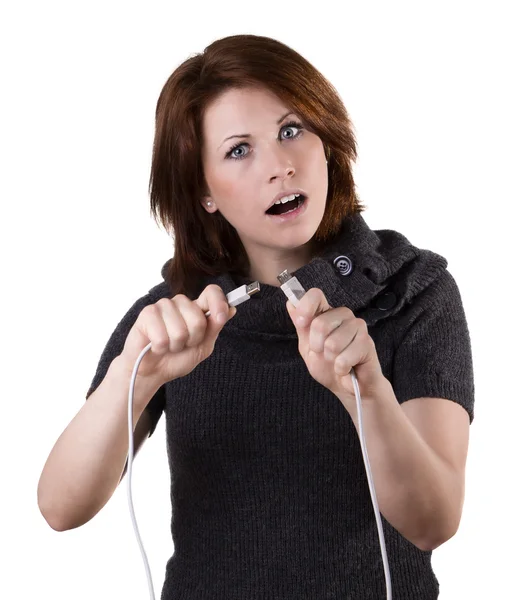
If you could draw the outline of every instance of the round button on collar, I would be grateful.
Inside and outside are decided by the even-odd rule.
[[[385,292],[378,297],[376,301],[376,308],[383,311],[388,310],[392,308],[396,305],[397,301],[397,297],[394,292]]]
[[[348,256],[341,255],[334,259],[333,263],[341,275],[346,276],[352,272],[353,268],[352,262]]]

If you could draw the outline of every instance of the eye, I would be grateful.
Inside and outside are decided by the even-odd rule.
[[[281,130],[290,128],[294,128],[299,130],[296,134],[284,139],[286,140],[290,140],[299,138],[303,133],[304,128],[302,124],[295,121],[291,121],[283,126]],[[224,157],[234,160],[241,160],[247,156],[247,154],[242,154],[238,156],[231,156],[234,151],[242,146],[249,146],[249,143],[240,143],[233,146],[227,153]]]

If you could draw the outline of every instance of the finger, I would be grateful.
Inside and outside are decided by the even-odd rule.
[[[236,311],[230,312],[228,301],[221,287],[215,284],[209,284],[203,291],[196,301],[205,314],[209,309],[210,313],[209,320],[220,328]],[[222,322],[218,321],[218,317],[221,313],[225,317]]]
[[[147,306],[142,310],[139,318],[141,321],[141,327],[144,332],[151,343],[151,352],[159,355],[164,354],[169,351],[169,337],[158,302]]]
[[[346,322],[343,321],[324,339],[323,344],[322,351],[324,354],[324,358],[328,360],[334,359],[349,346],[356,337],[356,333],[350,331],[350,329],[346,327]]]
[[[187,338],[184,347],[194,347],[200,344],[203,340],[206,334],[207,324],[207,320],[201,309],[185,295],[180,294],[175,296],[170,306],[164,305],[164,316],[167,320],[167,322],[176,323],[175,319],[176,315],[183,323],[187,330]]]
[[[161,327],[165,327],[168,338],[168,352],[178,352],[182,350],[189,341],[189,331],[186,323],[182,316],[181,311],[177,303],[181,304],[181,296],[176,296],[171,299],[164,298],[155,303],[160,312]],[[187,302],[189,298],[185,298]]]
[[[344,350],[337,355],[334,361],[334,371],[341,376],[348,375],[353,367],[361,363],[365,358],[368,353],[368,349],[365,340],[364,336],[359,330],[352,340]]]
[[[299,312],[298,313],[299,307],[294,306],[289,300],[286,303],[286,307],[289,315],[291,319],[297,330],[303,330],[307,328],[310,324],[305,317],[301,316]],[[302,320],[302,322],[299,321],[300,317]]]
[[[325,296],[321,289],[317,288],[310,288],[302,298],[297,308],[297,323],[303,326],[310,324],[315,317],[320,314],[327,311],[331,308],[327,301]]]
[[[317,316],[312,323],[309,336],[309,348],[315,352],[322,352],[328,348],[336,348],[336,354],[342,351],[350,341],[352,337],[351,333],[347,333],[347,324],[341,316],[339,311],[336,310]]]

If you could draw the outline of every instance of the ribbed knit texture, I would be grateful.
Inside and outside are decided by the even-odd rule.
[[[261,291],[237,307],[237,315],[223,327],[211,356],[186,376],[163,385],[146,408],[153,418],[153,433],[160,415],[165,412],[171,484],[173,555],[167,562],[161,600],[382,600],[386,593],[379,539],[358,436],[350,416],[337,397],[311,377],[299,353],[297,334],[285,307],[287,299],[279,287],[261,284]],[[347,306],[368,325],[385,376],[391,383],[399,403],[415,397],[445,397],[463,406],[473,421],[474,387],[470,337],[459,291],[442,255],[413,246],[402,234],[392,230],[370,230],[361,214],[343,220],[343,229],[322,255],[294,272],[306,290],[320,287],[332,307]],[[431,566],[431,553],[419,550],[382,518],[395,600],[436,600],[440,586]],[[116,327],[103,350],[87,398],[102,381],[112,360],[122,351],[127,334],[144,306],[175,294],[163,280],[135,302]],[[246,281],[226,274],[200,280],[199,294],[209,283],[216,283],[227,293]]]

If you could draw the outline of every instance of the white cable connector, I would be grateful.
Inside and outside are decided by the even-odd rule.
[[[376,520],[384,569],[387,597],[387,600],[392,600],[392,590],[389,566],[381,518],[376,495],[371,468],[367,452],[362,420],[362,412],[360,391],[354,369],[352,368],[350,372],[355,394],[358,417],[360,436],[360,442],[373,506]],[[292,304],[297,307],[301,299],[306,292],[296,277],[291,274],[288,270],[284,270],[277,278],[282,285],[280,287]]]
[[[249,300],[252,295],[260,291],[260,285],[258,281],[256,281],[249,284],[245,284],[231,291],[226,295],[228,302],[229,306],[236,306],[247,300]],[[210,317],[210,311],[205,312],[205,316]]]
[[[129,444],[127,462],[127,489],[130,514],[137,539],[143,558],[147,576],[148,582],[149,593],[151,600],[155,600],[152,578],[146,554],[140,536],[134,512],[131,489],[133,456],[134,452],[133,425],[133,402],[134,388],[136,377],[140,363],[147,352],[151,349],[152,343],[149,343],[140,353],[135,363],[132,374],[130,384],[128,400],[128,432]],[[254,294],[261,290],[258,280],[247,285],[245,284],[229,292],[226,296],[229,306],[236,306],[249,299]],[[204,313],[207,318],[210,316],[210,309]]]

